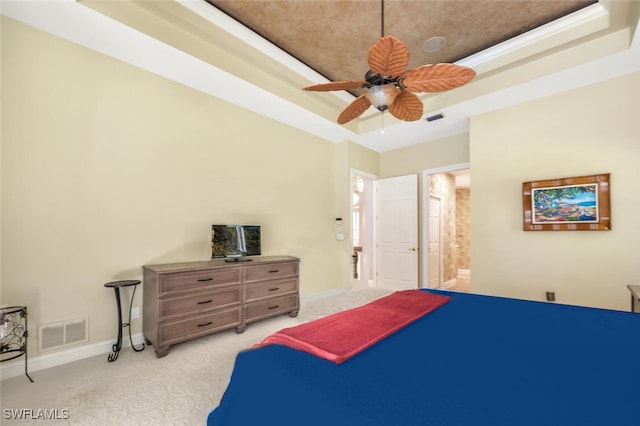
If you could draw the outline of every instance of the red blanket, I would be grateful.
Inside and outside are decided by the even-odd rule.
[[[449,297],[418,290],[398,291],[362,306],[340,312],[297,326],[283,329],[269,336],[252,347],[259,347],[271,344],[280,344],[304,351],[339,364],[449,301]]]

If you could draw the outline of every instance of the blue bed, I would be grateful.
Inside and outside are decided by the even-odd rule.
[[[452,297],[449,302],[340,365],[278,344],[242,352],[238,355],[230,382],[219,407],[211,411],[207,420],[208,426],[281,425],[329,426],[346,425],[390,426],[529,425],[640,425],[640,315],[617,311],[450,292],[436,292]]]

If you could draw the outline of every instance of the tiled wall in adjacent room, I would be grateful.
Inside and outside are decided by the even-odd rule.
[[[457,277],[456,247],[455,234],[456,225],[455,221],[456,215],[456,200],[455,177],[448,173],[432,174],[430,181],[430,193],[440,196],[442,204],[442,213],[441,217],[442,225],[442,232],[441,237],[443,266],[442,275],[444,283]]]
[[[470,221],[470,188],[458,188],[456,191],[456,225],[457,263],[457,269],[470,269],[470,245],[471,234]]]

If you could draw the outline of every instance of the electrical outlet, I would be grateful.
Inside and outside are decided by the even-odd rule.
[[[133,307],[131,311],[131,319],[136,319],[140,317],[140,308],[138,307]]]
[[[555,292],[546,292],[546,300],[549,301],[555,301]]]

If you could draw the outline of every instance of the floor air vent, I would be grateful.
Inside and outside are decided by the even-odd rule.
[[[78,319],[61,322],[42,325],[38,326],[39,346],[39,350],[42,351],[76,343],[88,341],[88,321],[86,318]]]

